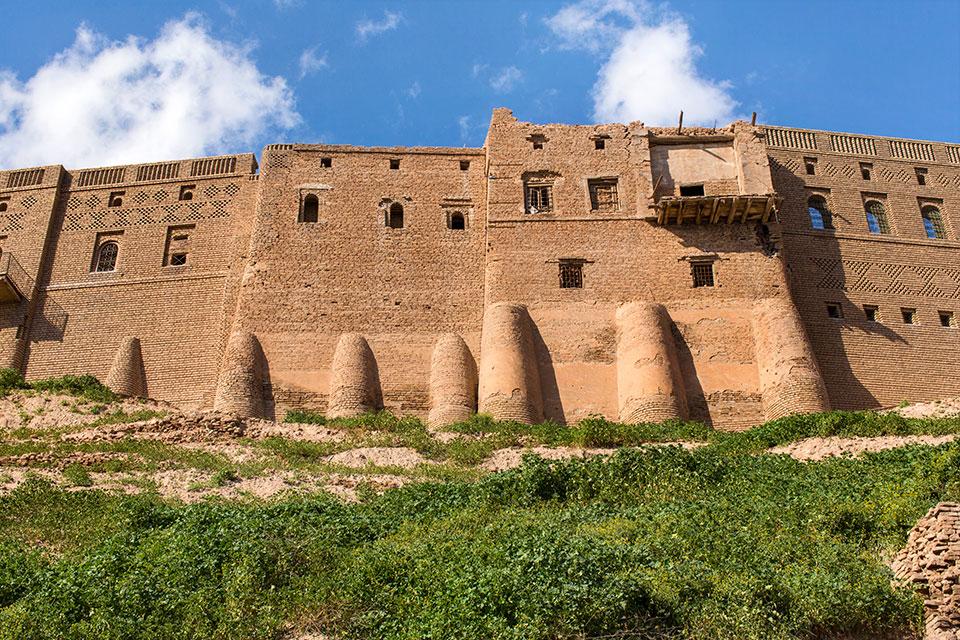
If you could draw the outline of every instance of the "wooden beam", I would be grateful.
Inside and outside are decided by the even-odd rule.
[[[701,224],[703,208],[704,208],[704,201],[698,201],[697,203],[696,220],[696,224],[699,225]]]
[[[746,205],[743,212],[740,222],[741,224],[745,224],[747,220],[748,214],[753,202],[753,198],[747,198]]]
[[[730,209],[729,210],[726,223],[731,224],[736,214],[737,203],[738,199],[735,195],[731,199]]]
[[[764,209],[764,213],[762,219],[762,221],[765,225],[768,221],[773,208],[773,197],[767,197],[766,202]]]
[[[718,218],[719,206],[721,199],[719,197],[714,199],[712,204],[710,218],[710,224],[716,224]]]
[[[682,225],[683,223],[683,215],[684,207],[686,203],[682,198],[679,203],[678,211],[677,216],[677,224]]]

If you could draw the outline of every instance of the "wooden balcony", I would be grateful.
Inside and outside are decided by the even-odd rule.
[[[680,196],[667,196],[659,198],[654,206],[656,214],[646,218],[659,225],[708,224],[726,224],[759,222],[764,223],[768,221],[781,200],[779,196],[772,194],[756,194],[750,195]]]
[[[27,298],[34,282],[11,253],[4,251],[0,256],[0,304],[13,303],[19,303]]]

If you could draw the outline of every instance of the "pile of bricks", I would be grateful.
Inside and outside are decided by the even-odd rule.
[[[216,411],[195,411],[182,414],[173,414],[165,417],[130,423],[105,425],[79,432],[64,435],[63,439],[69,441],[118,441],[127,438],[148,439],[173,444],[192,442],[224,441],[244,437],[256,437],[248,433],[248,421],[236,416]]]
[[[906,545],[894,559],[891,565],[898,579],[908,582],[923,595],[926,621],[926,639],[931,640],[960,640],[960,503],[943,502],[933,507],[917,524],[911,532]]]

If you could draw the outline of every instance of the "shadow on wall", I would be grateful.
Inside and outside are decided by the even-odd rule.
[[[788,247],[784,256],[787,281],[811,343],[833,408],[838,409],[858,409],[880,407],[879,401],[859,380],[850,362],[848,352],[843,341],[843,332],[861,332],[874,336],[881,336],[890,342],[907,343],[902,336],[882,323],[850,322],[850,314],[858,314],[858,319],[863,317],[863,311],[859,304],[849,299],[846,294],[848,285],[844,271],[838,266],[833,279],[818,267],[808,270],[800,266],[814,260],[822,264],[840,263],[842,252],[838,240],[828,232],[817,239],[816,255],[803,255],[791,260]],[[810,223],[806,203],[808,194],[805,182],[771,157],[770,163],[774,186],[778,193],[795,195],[786,198],[780,215],[782,219],[798,220],[808,227]],[[826,302],[840,303],[845,319],[833,319],[828,316]],[[855,212],[832,212],[835,218],[850,222]],[[804,272],[817,272],[817,282],[803,282]]]
[[[38,305],[31,331],[31,341],[35,342],[52,341],[62,342],[69,317],[68,312],[48,295],[43,295]]]
[[[713,421],[709,409],[704,390],[700,382],[692,352],[688,344],[675,323],[671,321],[670,328],[676,348],[678,361],[686,395],[689,416],[690,420],[702,422],[709,426],[713,427]]]
[[[562,424],[566,424],[566,418],[558,382],[556,377],[553,359],[545,342],[534,320],[530,317],[529,321],[538,365],[538,374],[540,378],[540,382],[544,419],[553,421]]]

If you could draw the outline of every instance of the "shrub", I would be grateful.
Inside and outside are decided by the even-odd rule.
[[[26,388],[27,385],[21,373],[15,369],[7,368],[0,368],[0,394],[5,394],[12,390]]]
[[[92,478],[86,469],[81,464],[71,464],[63,469],[63,476],[75,486],[84,487],[88,487],[93,485],[93,481]]]
[[[71,374],[59,377],[43,379],[30,383],[30,387],[36,390],[76,396],[95,402],[111,402],[117,400],[117,395],[92,375],[75,376]]]

